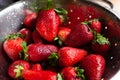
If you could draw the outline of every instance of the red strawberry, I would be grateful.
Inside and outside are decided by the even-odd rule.
[[[36,71],[30,70],[25,70],[22,74],[23,79],[26,80],[44,80],[43,77],[42,73]]]
[[[57,80],[57,74],[55,72],[49,71],[44,71],[42,72],[43,76],[42,75],[43,79],[41,80]]]
[[[42,68],[40,64],[34,64],[33,66],[32,64],[31,70],[41,72],[42,70]]]
[[[32,34],[30,30],[26,28],[22,28],[19,32],[24,36],[24,40],[27,42],[30,42],[31,40],[31,34]]]
[[[104,55],[106,54],[110,47],[110,43],[108,39],[107,38],[102,36],[102,35],[98,33],[94,33],[97,35],[94,35],[94,39],[92,44],[91,47],[94,52],[99,54]]]
[[[58,27],[60,23],[60,18],[56,13],[54,10],[55,9],[51,9],[49,10],[43,10],[39,12],[38,20],[37,21],[36,28],[40,35],[46,40],[50,42],[54,40],[54,39],[57,35],[58,31]]]
[[[31,12],[33,13],[28,14],[25,18],[23,22],[23,23],[27,28],[31,29],[35,29],[36,20],[37,18],[37,14],[35,12]]]
[[[24,70],[28,70],[30,67],[29,63],[23,60],[20,60],[16,61],[9,65],[8,72],[9,76],[14,79],[17,79],[22,77],[22,73]]]
[[[34,62],[39,62],[45,60],[49,57],[51,53],[59,51],[57,50],[59,49],[55,46],[53,45],[47,45],[41,44],[37,43],[39,44],[30,44],[28,47],[27,51],[28,59]]]
[[[63,80],[85,80],[85,77],[83,73],[84,73],[84,70],[83,69],[79,69],[79,71],[77,68],[71,67],[66,67],[62,69],[61,73]]]
[[[87,25],[80,23],[82,24],[79,24],[75,26],[74,25],[74,29],[72,29],[70,34],[68,36],[65,42],[65,43],[67,46],[71,46],[76,47],[85,45],[91,42],[93,38],[93,34],[91,30],[89,30]]]
[[[71,31],[72,30],[66,27],[59,27],[58,36],[59,39],[64,42],[67,38],[68,34],[69,35]]]
[[[79,24],[81,22],[90,20],[96,18],[101,18],[105,15],[101,12],[103,11],[101,11],[97,8],[93,7],[95,6],[89,5],[68,5],[67,9],[68,13],[68,18],[69,16],[68,20],[68,24],[67,24],[70,28],[74,28],[74,25]]]
[[[18,60],[20,58],[19,55],[22,50],[23,50],[22,45],[21,44],[25,41],[23,39],[19,37],[21,34],[20,35],[18,34],[11,34],[9,35],[8,35],[6,40],[5,41],[4,40],[3,47],[7,55],[13,60]]]
[[[77,63],[83,58],[87,55],[87,51],[83,50],[84,49],[80,49],[69,47],[64,47],[60,48],[60,50],[58,52],[59,61],[59,65],[63,67],[73,66]]]
[[[35,43],[41,43],[42,44],[43,43],[42,38],[39,34],[37,30],[35,30],[35,32],[34,30],[32,34],[32,38],[34,42]]]
[[[88,80],[101,80],[102,76],[104,72],[105,66],[105,60],[102,56],[98,55],[90,54],[92,55],[89,55],[83,59],[81,60],[80,67],[84,69],[85,71],[85,76],[86,76]]]
[[[91,20],[90,27],[91,29],[96,31],[98,33],[102,32],[101,31],[101,22],[97,19],[93,19],[95,20]]]

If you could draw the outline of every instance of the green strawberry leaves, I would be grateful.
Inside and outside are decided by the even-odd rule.
[[[60,73],[58,73],[57,76],[57,80],[63,80],[63,79]]]
[[[23,49],[20,53],[19,56],[20,54],[20,59],[24,59],[24,60],[28,61],[28,57],[27,50],[27,43],[26,42],[22,42],[21,45]]]
[[[5,39],[15,39],[21,37],[19,38],[24,38],[24,34],[23,36],[22,34],[18,32],[19,33],[13,33],[6,36]]]
[[[94,37],[94,39],[93,44],[97,42],[97,43],[101,45],[108,44],[110,45],[110,41],[105,37],[99,33],[96,33],[96,31],[93,31]]]
[[[22,72],[24,69],[22,65],[16,65],[14,71],[16,73],[15,77],[18,78],[22,76]]]
[[[86,80],[84,73],[84,69],[79,69],[81,68],[77,67],[76,68],[77,77],[83,78],[82,79],[82,80]]]
[[[52,54],[48,57],[49,64],[54,67],[57,66],[58,60],[59,58],[57,54],[53,52],[54,53],[50,53]]]

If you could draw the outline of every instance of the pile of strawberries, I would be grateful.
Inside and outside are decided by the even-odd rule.
[[[38,12],[40,13],[31,12],[26,16],[23,22],[25,27],[20,30],[16,33],[9,34],[3,44],[3,47],[6,53],[13,62],[9,65],[8,70],[8,74],[12,79],[19,80],[101,80],[105,69],[105,62],[104,55],[106,55],[110,47],[110,43],[108,39],[101,34],[102,26],[102,24],[99,18],[100,14],[98,15],[96,10],[91,6],[85,6],[69,5],[66,9],[66,10],[62,8],[55,8],[51,7],[52,1],[48,0],[47,8],[42,9]],[[88,19],[86,15],[82,14],[83,11],[87,13],[85,14],[89,14],[89,18]],[[92,15],[90,15],[90,14],[92,12],[96,13]],[[86,9],[89,9],[85,11],[84,10]]]

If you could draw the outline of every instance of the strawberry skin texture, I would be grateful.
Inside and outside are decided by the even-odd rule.
[[[33,66],[32,64],[31,70],[41,72],[42,70],[42,68],[40,64],[34,64]]]
[[[36,29],[42,37],[46,40],[50,42],[52,42],[57,35],[58,31],[58,27],[60,23],[60,18],[59,17],[53,9],[49,9],[51,10],[43,10],[39,12],[38,21],[37,19]]]
[[[85,74],[88,80],[101,80],[102,76],[104,72],[105,66],[105,61],[103,57],[99,55],[98,55],[93,54],[89,55],[83,59],[81,60],[80,67],[81,67],[85,70]]]
[[[91,42],[93,39],[93,33],[90,31],[89,31],[87,26],[83,24],[77,24],[79,25],[74,26],[74,30],[73,28],[70,34],[69,34],[65,42],[66,45],[69,46],[76,47],[86,45],[86,44]]]
[[[83,50],[84,49],[80,49],[69,47],[63,47],[61,48],[60,48],[59,52],[58,50],[59,64],[60,66],[65,67],[73,66],[77,63],[83,58],[87,55],[87,51]]]
[[[57,80],[57,74],[55,72],[49,71],[44,71],[42,72],[43,76],[42,75],[43,79],[44,80]]]
[[[26,70],[22,73],[22,78],[23,76],[24,80],[44,80],[42,76],[44,76],[39,72],[31,70]]]
[[[26,42],[30,42],[31,41],[31,37],[32,33],[29,29],[25,28],[23,28],[19,31],[22,35],[23,33],[24,39]]]
[[[23,24],[24,24],[26,28],[33,29],[35,29],[35,26],[37,18],[37,14],[34,12],[32,12],[26,16],[23,22]]]
[[[99,21],[92,21],[90,25],[90,27],[91,29],[96,31],[98,33],[102,32],[101,31],[101,22]]]
[[[15,39],[8,39],[4,42],[3,47],[6,53],[13,61],[16,60],[20,59],[19,56],[19,54],[23,49],[21,45],[21,44],[24,40],[21,38],[17,38]]]
[[[27,53],[28,55],[28,59],[34,62],[38,62],[43,60],[47,60],[47,59],[50,55],[51,53],[59,51],[58,50],[58,48],[56,46],[52,45],[47,45],[41,44],[37,43],[39,44],[35,43],[37,44],[30,44],[28,47]]]
[[[62,69],[61,73],[63,80],[82,80],[79,78],[77,79],[77,76],[76,71],[74,67],[66,67]]]
[[[64,42],[67,38],[68,34],[69,35],[71,31],[72,30],[66,27],[59,27],[58,36],[60,40]]]
[[[95,43],[91,45],[92,50],[96,53],[101,55],[105,55],[108,51],[110,49],[110,45],[108,44],[103,44],[101,45],[97,43]]]
[[[34,30],[32,34],[32,38],[34,42],[35,43],[41,43],[42,45],[43,41],[42,38],[36,29],[35,32]]]
[[[25,69],[22,71],[27,70],[30,68],[30,64],[27,62],[23,60],[18,60],[14,62],[9,65],[8,69],[8,73],[11,78],[15,79],[16,77],[16,72],[13,71],[16,69],[16,66],[21,66]]]

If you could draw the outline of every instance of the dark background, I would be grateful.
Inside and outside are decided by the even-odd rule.
[[[0,0],[0,10],[1,10],[13,3],[19,0]]]

